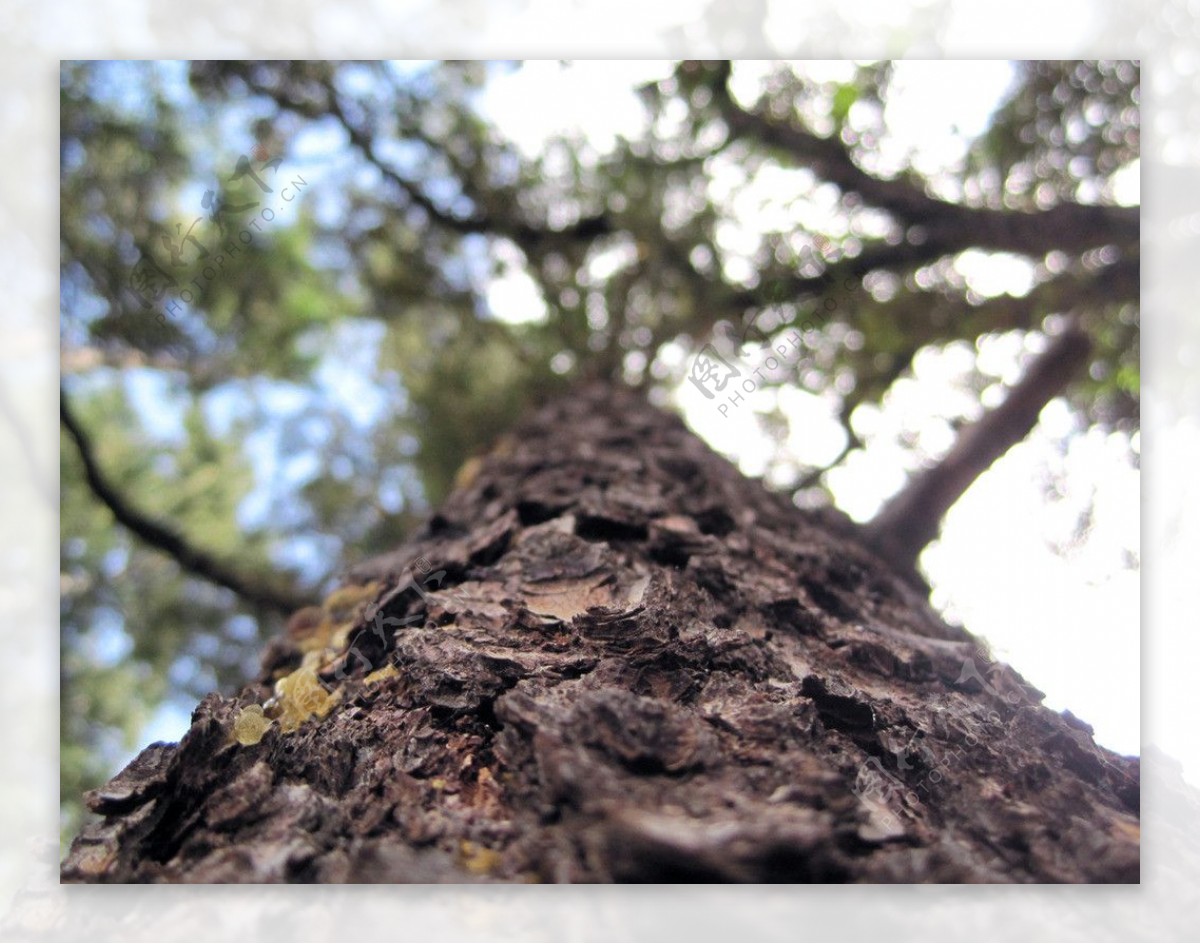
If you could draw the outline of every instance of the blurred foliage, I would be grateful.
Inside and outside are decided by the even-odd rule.
[[[1140,157],[1140,95],[1137,64],[1127,61],[1076,62],[1068,61],[1028,61],[1020,63],[1021,80],[1014,93],[996,113],[989,129],[978,141],[971,163],[982,189],[993,204],[1027,208],[1048,206],[1059,200],[1096,201],[1101,195],[1113,198],[1106,185],[1111,174]]]
[[[1082,318],[1098,344],[1091,375],[1070,390],[1083,421],[1130,432],[1137,424],[1137,239],[1097,237],[1060,248],[1040,237],[1004,251],[1026,260],[1029,293],[983,295],[964,273],[963,258],[997,251],[971,219],[950,214],[932,242],[906,213],[947,207],[931,194],[956,193],[954,205],[1012,213],[1113,204],[1112,177],[1138,158],[1138,69],[1135,63],[1022,63],[988,130],[936,181],[906,167],[878,174],[885,191],[826,183],[874,173],[886,134],[892,65],[857,65],[837,80],[815,80],[798,67],[685,62],[635,92],[645,114],[643,134],[606,145],[571,131],[528,156],[490,120],[486,93],[492,81],[520,67],[511,63],[64,62],[61,86],[62,387],[107,478],[128,501],[208,552],[252,574],[270,568],[304,593],[320,593],[346,564],[392,547],[449,488],[458,467],[530,406],[586,375],[668,390],[685,381],[692,355],[708,342],[730,359],[801,328],[806,342],[793,372],[769,383],[793,383],[829,403],[851,450],[863,445],[851,419],[857,408],[877,406],[923,348],[978,343],[1005,333],[1037,332],[1068,312]],[[237,685],[285,614],[257,609],[125,532],[88,488],[74,443],[64,437],[62,452],[62,801],[65,835],[78,829],[81,792],[107,777],[168,705],[185,712],[205,691]],[[821,470],[793,462],[788,479],[822,495]],[[528,299],[527,312],[497,311],[497,285]],[[780,413],[761,418],[784,435],[790,421]],[[978,370],[976,391],[996,381]],[[770,205],[760,221],[746,207]]]

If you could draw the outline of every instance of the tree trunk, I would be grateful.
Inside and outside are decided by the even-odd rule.
[[[355,569],[322,607],[301,610],[265,652],[262,676],[233,700],[212,694],[200,704],[180,745],[154,744],[87,801],[104,819],[84,829],[63,865],[63,880],[228,882],[641,881],[1138,882],[1139,762],[1096,747],[1086,723],[1040,706],[1040,695],[966,632],[943,622],[920,595],[859,544],[846,522],[834,528],[742,476],[670,416],[628,392],[595,386],[546,407],[482,459],[467,462],[446,505],[404,548]]]

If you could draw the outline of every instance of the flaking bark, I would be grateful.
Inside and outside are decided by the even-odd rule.
[[[627,392],[592,386],[547,407],[461,475],[460,487],[406,547],[353,569],[341,594],[293,620],[291,635],[268,645],[260,678],[233,699],[209,695],[180,745],[153,745],[88,802],[104,819],[84,829],[63,866],[63,880],[224,882],[643,881],[1136,882],[1139,874],[1139,763],[1096,747],[1086,724],[1041,706],[1040,695],[963,630],[943,622],[913,589],[861,546],[846,527],[832,529],[741,475],[669,415]],[[257,745],[239,745],[230,734],[239,708],[269,699],[274,680],[299,666],[306,632],[326,618],[354,624],[324,656],[321,680],[340,699],[330,712],[287,734],[274,725]]]

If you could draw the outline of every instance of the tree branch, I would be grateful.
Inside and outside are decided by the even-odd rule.
[[[351,119],[344,109],[332,82],[322,82],[328,112],[345,130],[352,145],[390,182],[398,188],[437,225],[458,235],[487,234],[509,237],[524,249],[547,239],[574,239],[586,242],[614,232],[615,228],[608,214],[602,213],[582,218],[560,230],[554,230],[519,221],[502,220],[479,210],[468,216],[460,216],[442,208],[415,182],[406,178],[378,154],[373,135]],[[285,87],[269,88],[256,84],[248,74],[242,78],[258,91],[274,100],[279,106],[309,118],[320,117],[311,103],[296,99],[289,95]],[[425,137],[413,135],[422,143],[445,156],[452,166],[456,163],[443,148]],[[466,181],[458,180],[459,185],[466,191]]]
[[[863,444],[857,435],[846,425],[847,440],[844,446],[832,460],[823,466],[813,468],[791,488],[793,492],[801,492],[818,485],[822,477],[841,464],[854,449],[861,448]]]
[[[729,89],[730,63],[723,62],[713,68],[712,90],[715,104],[734,137],[750,139],[783,153],[846,192],[858,192],[867,203],[887,211],[907,226],[920,226],[925,232],[926,244],[943,248],[943,253],[971,247],[1038,255],[1057,249],[1071,253],[1106,244],[1135,245],[1140,235],[1140,208],[1063,203],[1041,212],[1024,212],[971,207],[934,198],[904,178],[878,179],[857,165],[843,143],[836,137],[822,138],[794,123],[779,122],[757,111],[748,111],[736,103]]]
[[[131,506],[104,474],[97,464],[90,439],[71,410],[65,392],[60,389],[60,417],[62,425],[76,446],[88,484],[94,495],[110,510],[117,521],[145,543],[171,557],[183,568],[202,578],[232,591],[249,603],[285,616],[315,601],[295,590],[276,587],[268,580],[258,576],[239,572],[207,552],[193,546],[182,535]]]
[[[865,526],[864,535],[869,546],[901,574],[919,584],[915,563],[921,550],[937,536],[943,516],[979,476],[1014,445],[1024,439],[1035,426],[1041,409],[1061,391],[1074,374],[1087,362],[1093,344],[1074,320],[1034,361],[1003,402],[962,431],[949,453],[937,464],[919,473]]]

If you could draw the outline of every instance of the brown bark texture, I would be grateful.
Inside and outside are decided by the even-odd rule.
[[[1139,765],[1097,746],[1086,723],[1043,707],[1040,694],[967,632],[940,619],[922,596],[857,541],[851,525],[800,511],[706,447],[675,417],[627,391],[591,385],[544,407],[460,473],[457,490],[406,546],[354,569],[322,606],[300,611],[265,651],[261,676],[233,699],[212,694],[200,704],[181,743],[152,745],[87,802],[103,818],[83,829],[63,863],[62,878],[74,882],[850,881],[863,882],[1138,882],[1139,873]]]

